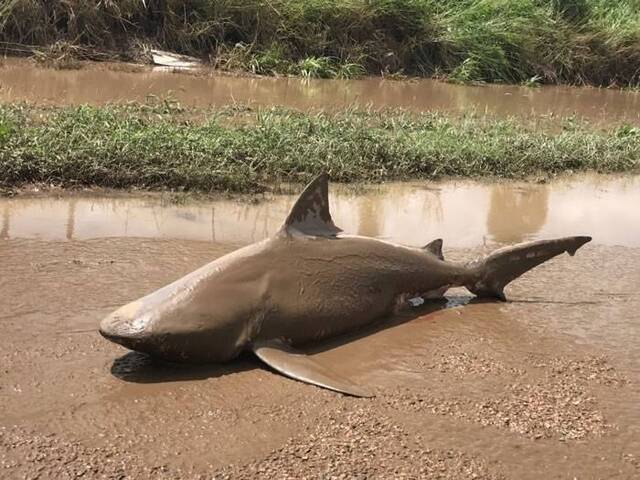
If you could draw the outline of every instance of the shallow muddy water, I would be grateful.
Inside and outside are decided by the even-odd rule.
[[[332,191],[332,214],[337,223],[348,233],[389,239],[411,245],[423,245],[434,238],[443,237],[447,247],[470,248],[489,243],[514,243],[532,239],[588,233],[600,244],[640,247],[640,228],[629,228],[640,223],[640,209],[632,207],[640,204],[640,177],[622,176],[580,176],[539,184],[506,182],[500,183],[461,181],[430,183],[392,183],[355,190],[351,187],[334,185]],[[0,238],[29,238],[47,240],[78,240],[109,237],[134,237],[197,240],[225,244],[243,244],[258,241],[275,233],[295,201],[297,194],[271,195],[258,202],[231,200],[197,201],[187,199],[185,204],[176,204],[160,196],[148,197],[76,195],[59,198],[38,196],[0,199]]]
[[[113,478],[308,478],[339,476],[377,478],[636,478],[640,475],[640,296],[640,233],[638,213],[640,177],[575,177],[545,184],[427,183],[395,184],[355,189],[331,186],[330,199],[336,224],[346,231],[416,245],[443,236],[446,258],[468,260],[505,243],[570,234],[591,234],[595,239],[573,257],[561,256],[518,279],[507,289],[508,303],[476,302],[463,290],[450,292],[447,300],[403,313],[371,329],[308,348],[309,353],[377,392],[374,399],[353,399],[274,375],[248,355],[225,366],[184,367],[159,363],[104,341],[95,331],[101,318],[117,307],[159,287],[234,249],[275,232],[295,197],[279,195],[257,204],[230,199],[175,205],[155,196],[24,196],[0,200],[0,438],[0,466],[3,478],[64,478],[80,475]]]
[[[139,71],[122,71],[123,66],[88,65],[80,70],[60,70],[41,68],[26,60],[6,59],[0,67],[0,102],[25,101],[47,105],[100,104],[110,102],[143,101],[150,95],[163,97],[170,96],[186,106],[206,107],[237,104],[263,106],[281,106],[299,109],[341,109],[352,106],[379,108],[397,107],[417,111],[435,110],[456,113],[474,111],[481,114],[524,117],[547,115],[553,117],[579,116],[603,125],[625,123],[640,124],[640,93],[619,90],[554,86],[531,88],[515,86],[462,86],[429,80],[393,81],[376,78],[353,80],[307,80],[295,78],[261,78],[216,76],[205,72],[196,75],[182,72],[155,71],[146,67],[132,67]]]

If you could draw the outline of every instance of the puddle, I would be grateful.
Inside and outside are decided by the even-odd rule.
[[[586,176],[554,181],[547,184],[460,182],[422,183],[392,183],[358,190],[345,186],[332,185],[330,194],[334,221],[348,233],[376,237],[412,245],[422,245],[438,237],[444,238],[445,248],[468,248],[489,243],[514,243],[532,239],[589,233],[597,244],[640,247],[640,224],[640,209],[632,207],[640,204],[640,177],[612,177]],[[35,196],[0,199],[0,238],[32,238],[46,240],[79,240],[110,237],[133,237],[195,240],[234,245],[250,243],[267,237],[277,232],[297,195],[277,195],[257,203],[229,200],[218,200],[178,205],[165,203],[160,197],[112,197],[76,196],[57,198]]]
[[[259,78],[216,76],[208,74],[194,75],[181,72],[155,71],[145,67],[135,73],[107,68],[102,64],[89,64],[81,70],[60,70],[39,68],[27,60],[6,59],[0,69],[0,102],[25,101],[47,105],[103,104],[109,102],[144,101],[148,95],[171,96],[186,106],[207,107],[229,105],[238,103],[260,106],[281,106],[304,110],[313,109],[341,109],[352,106],[379,108],[397,107],[417,111],[436,110],[455,113],[471,111],[498,116],[517,116],[525,118],[540,115],[562,117],[574,115],[588,119],[597,124],[627,123],[640,124],[640,93],[620,90],[550,86],[535,88],[512,86],[460,86],[430,80],[388,81],[378,78],[355,80],[306,80],[294,78]]]

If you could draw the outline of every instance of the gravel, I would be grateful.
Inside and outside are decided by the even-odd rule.
[[[446,479],[472,478],[477,479],[500,479],[505,478],[500,472],[492,470],[483,461],[453,450],[435,450],[421,445],[420,438],[411,436],[386,416],[378,413],[373,409],[370,401],[369,405],[352,408],[342,408],[328,413],[323,422],[304,434],[289,440],[283,447],[273,451],[264,459],[242,465],[234,465],[217,472],[215,478],[223,479],[252,478],[296,479],[305,478],[349,479],[388,478],[423,478]]]

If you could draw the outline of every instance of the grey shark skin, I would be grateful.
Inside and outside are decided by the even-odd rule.
[[[414,297],[432,298],[442,296],[449,287],[464,286],[476,295],[506,300],[503,290],[506,284],[537,265],[564,252],[572,254],[592,238],[581,236],[539,241],[500,249],[484,259],[465,265],[446,262],[442,255],[442,242],[439,238],[422,248],[407,247],[367,237],[342,235],[331,219],[328,203],[328,176],[322,175],[309,184],[296,203],[280,231],[273,237],[237,250],[214,261],[178,280],[117,310],[100,323],[100,333],[105,337],[128,348],[170,361],[202,363],[230,361],[244,350],[251,350],[263,361],[284,375],[316,385],[356,396],[370,396],[367,391],[308,357],[295,351],[294,346],[317,341],[363,327],[392,313],[398,305]]]

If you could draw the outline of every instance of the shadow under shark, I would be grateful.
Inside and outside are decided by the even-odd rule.
[[[291,378],[354,396],[372,396],[364,388],[295,349],[296,346],[317,342],[365,327],[405,306],[420,305],[426,298],[441,298],[448,288],[463,286],[479,297],[492,297],[505,301],[504,286],[534,267],[564,252],[572,254],[592,238],[580,236],[533,242],[500,249],[483,259],[464,264],[446,262],[442,255],[442,242],[439,238],[422,248],[407,247],[368,237],[340,235],[341,230],[333,224],[328,203],[328,176],[324,173],[310,183],[299,197],[282,227],[275,236],[225,255],[178,280],[117,310],[100,323],[100,333],[106,338],[130,349],[172,362],[223,363],[233,359],[248,349],[273,369]]]

